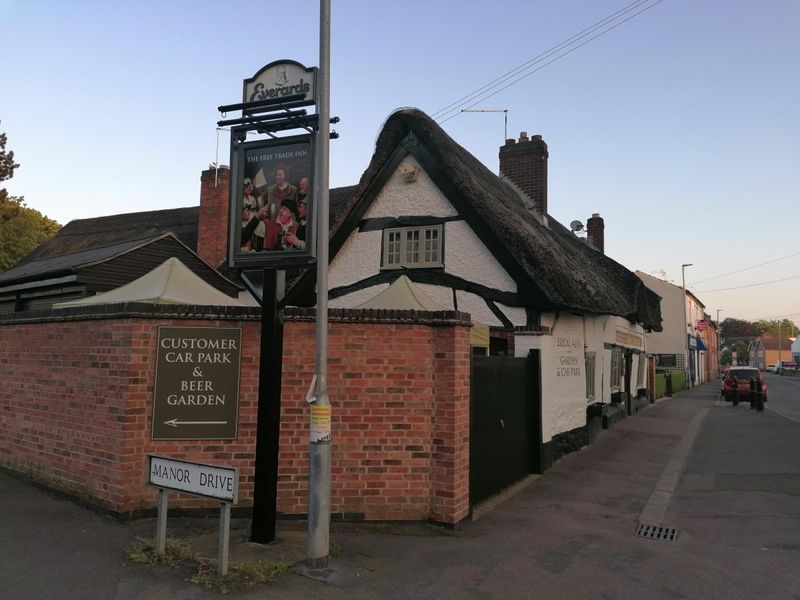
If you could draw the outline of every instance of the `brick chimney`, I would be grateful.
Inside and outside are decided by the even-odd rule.
[[[213,167],[203,171],[201,177],[200,207],[198,221],[198,232],[197,253],[212,266],[217,267],[226,260],[227,252],[229,194],[229,170],[227,166],[221,165],[218,169]]]
[[[547,215],[548,208],[547,201],[547,163],[549,155],[547,146],[540,135],[535,135],[529,138],[526,132],[521,132],[518,143],[513,139],[507,139],[505,144],[499,149],[499,165],[500,175],[506,178],[530,199],[535,213],[543,217]]]
[[[587,239],[589,244],[598,251],[604,254],[604,219],[597,213],[593,213],[591,218],[587,219]]]

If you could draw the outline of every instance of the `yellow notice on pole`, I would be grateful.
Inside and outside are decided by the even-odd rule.
[[[310,430],[310,441],[312,444],[319,443],[331,443],[331,405],[319,405],[315,403],[311,405]]]

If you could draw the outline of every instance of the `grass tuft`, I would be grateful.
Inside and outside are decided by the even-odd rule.
[[[220,576],[217,572],[217,566],[215,562],[203,561],[198,564],[197,573],[190,579],[194,583],[212,589],[222,594],[227,594],[233,591],[250,588],[260,583],[266,583],[288,570],[289,566],[283,562],[229,563],[227,576]]]
[[[146,564],[153,565],[158,564],[173,565],[193,560],[194,556],[187,540],[172,538],[167,538],[165,546],[165,553],[161,554],[156,551],[155,543],[155,539],[149,539],[136,538],[126,549],[126,555],[129,560],[138,564]]]

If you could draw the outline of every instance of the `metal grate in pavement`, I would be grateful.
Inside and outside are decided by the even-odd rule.
[[[636,534],[639,537],[668,541],[674,541],[677,537],[677,528],[664,527],[655,525],[641,524],[640,522]]]

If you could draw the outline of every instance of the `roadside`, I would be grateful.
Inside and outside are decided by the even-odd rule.
[[[794,597],[800,585],[796,566],[800,550],[796,542],[800,533],[800,425],[769,412],[758,414],[743,405],[736,408],[718,401],[717,382],[665,399],[602,433],[592,445],[557,462],[551,470],[483,517],[455,531],[427,525],[335,524],[331,532],[338,577],[330,586],[287,571],[268,584],[230,594],[234,598],[448,598],[452,597],[565,598]],[[114,599],[219,598],[221,594],[186,581],[193,573],[187,566],[140,566],[125,559],[124,550],[137,535],[152,537],[155,526],[151,520],[118,524],[1,474],[0,535],[11,543],[0,546],[0,587],[11,599],[56,598]],[[304,555],[304,523],[280,522],[279,544],[265,548],[246,543],[248,521],[236,520],[232,534],[231,560],[284,560],[289,563]],[[664,510],[663,524],[679,529],[674,543],[645,539],[634,535],[643,511],[683,442],[687,452]],[[168,522],[169,534],[193,539],[198,552],[215,554],[216,519]],[[685,442],[689,425],[700,420],[694,442]]]

